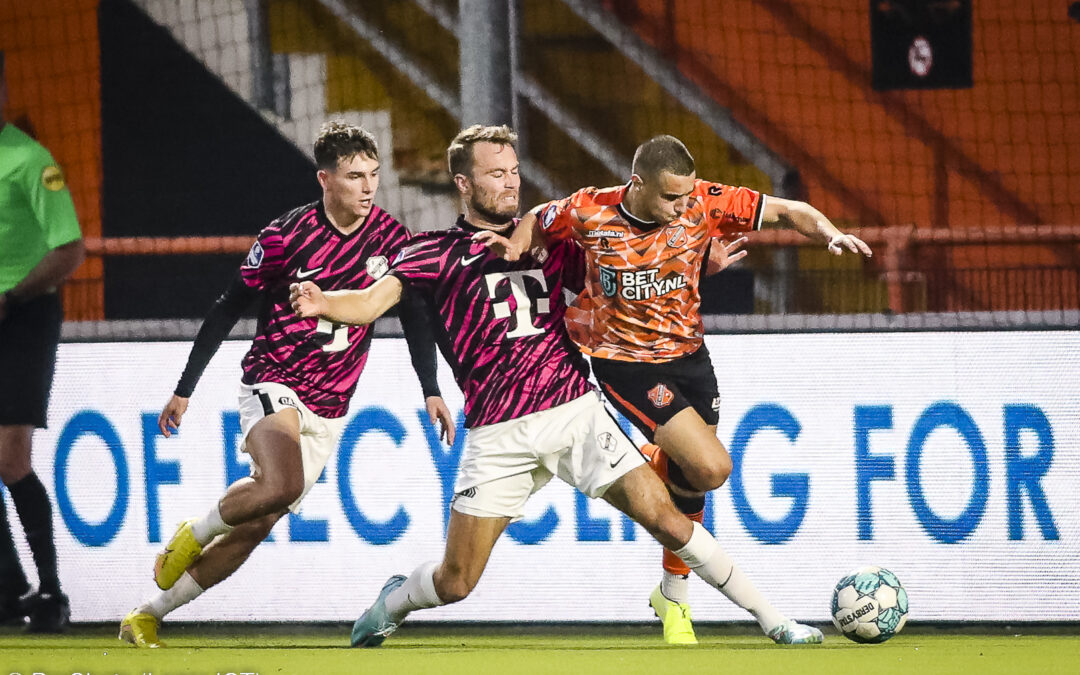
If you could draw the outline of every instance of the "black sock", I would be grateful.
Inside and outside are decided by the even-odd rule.
[[[34,472],[30,472],[27,476],[8,487],[14,502],[37,568],[40,582],[39,591],[47,593],[60,593],[60,587],[57,570],[57,561],[55,545],[53,539],[52,510],[47,491]]]
[[[29,583],[21,566],[8,521],[5,501],[0,490],[0,602],[13,597],[16,598],[29,590]]]
[[[682,496],[671,492],[672,500],[680,512],[688,515],[699,514],[704,510],[706,499],[705,495],[691,496],[693,497]]]
[[[683,513],[688,515],[699,513],[704,510],[705,502],[705,498],[704,494],[691,497],[685,497],[677,495],[674,491],[670,491],[673,500],[678,509]],[[694,487],[685,476],[680,467],[673,461],[669,459],[668,466],[668,479],[672,485],[690,491],[697,492],[698,488]]]

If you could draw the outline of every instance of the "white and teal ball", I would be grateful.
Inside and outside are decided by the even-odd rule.
[[[880,567],[870,566],[855,570],[841,579],[834,589],[831,608],[832,620],[837,629],[846,637],[859,643],[881,643],[896,635],[905,625],[909,608],[907,593],[896,576],[890,571]]]

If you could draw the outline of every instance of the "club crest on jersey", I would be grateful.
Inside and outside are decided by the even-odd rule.
[[[257,268],[260,266],[264,256],[264,250],[260,242],[256,241],[251,248],[245,261],[244,266],[250,268]]]
[[[611,268],[601,266],[599,269],[601,287],[604,294],[609,297],[613,297],[617,294],[618,288],[617,280],[618,276],[618,272]]]
[[[667,246],[675,248],[685,246],[687,238],[686,237],[685,227],[681,225],[669,229],[667,240]]]
[[[366,260],[366,273],[373,279],[379,279],[385,275],[389,269],[389,264],[387,256],[372,256]]]
[[[668,387],[661,382],[647,392],[647,396],[649,400],[655,407],[660,408],[666,407],[673,401],[674,395]]]
[[[541,216],[541,224],[543,229],[548,229],[553,223],[557,215],[557,207],[553,203],[544,210]]]

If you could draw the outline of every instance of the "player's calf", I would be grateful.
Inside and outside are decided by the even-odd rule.
[[[464,570],[449,566],[444,562],[434,572],[434,585],[437,595],[444,604],[450,604],[462,601],[470,595],[479,579],[478,577],[474,579],[467,575]]]

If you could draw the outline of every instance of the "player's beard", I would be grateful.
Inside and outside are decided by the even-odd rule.
[[[488,222],[493,224],[504,225],[510,223],[517,214],[519,206],[519,202],[515,201],[513,209],[497,210],[497,207],[489,205],[483,202],[490,200],[482,200],[483,197],[488,197],[487,193],[482,194],[474,192],[470,205],[471,210],[483,217]]]

